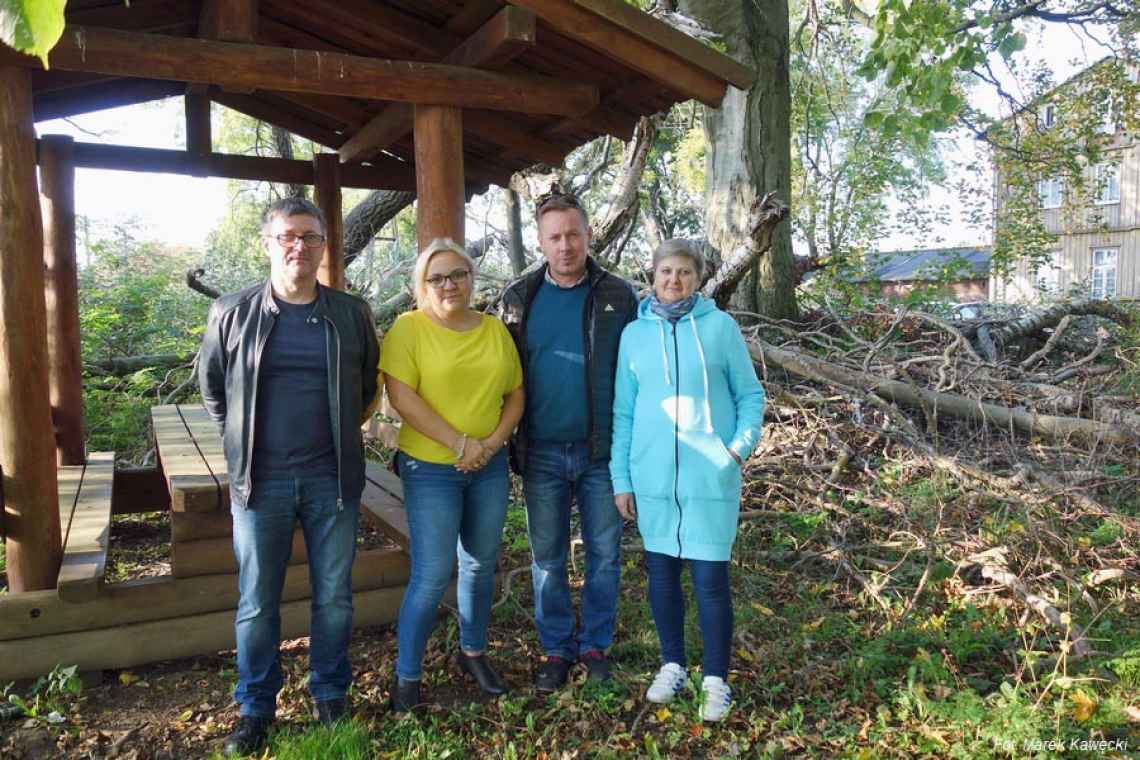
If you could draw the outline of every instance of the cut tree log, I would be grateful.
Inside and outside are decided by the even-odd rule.
[[[1132,431],[1089,419],[1035,414],[1026,410],[1014,409],[954,394],[932,391],[903,382],[849,369],[794,351],[774,346],[758,339],[748,339],[749,349],[755,361],[777,366],[796,375],[842,388],[856,388],[907,406],[992,424],[1005,429],[1014,428],[1030,434],[1061,439],[1075,437],[1088,441],[1127,445],[1140,444],[1140,438]]]

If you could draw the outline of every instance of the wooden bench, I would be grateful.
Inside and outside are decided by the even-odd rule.
[[[217,427],[201,405],[170,405],[153,407],[152,416],[159,459],[170,491],[172,547],[172,573],[178,579],[208,574],[237,572],[232,550],[232,522],[229,512],[229,491],[224,453]],[[407,520],[403,505],[403,491],[399,478],[378,464],[368,463],[366,487],[362,496],[362,516],[375,524],[406,552],[409,545]],[[290,563],[301,564],[307,561],[302,532],[296,529]]]
[[[113,453],[91,453],[85,466],[60,467],[58,473],[60,518],[63,537],[63,555],[57,582],[57,593],[60,599],[69,602],[83,602],[95,599],[103,585],[110,531],[115,458]]]
[[[200,406],[165,405],[152,408],[152,419],[159,460],[170,491],[172,512],[212,512],[228,504],[228,481],[221,439],[215,426]]]

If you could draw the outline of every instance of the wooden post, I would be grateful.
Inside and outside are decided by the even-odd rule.
[[[417,187],[417,238],[419,250],[423,250],[433,238],[449,237],[462,246],[464,241],[465,213],[464,175],[461,109],[448,106],[416,105],[414,120],[414,140]]]
[[[40,142],[41,203],[44,220],[44,258],[47,344],[49,365],[49,395],[54,423],[58,465],[81,465],[85,463],[85,445],[78,297],[78,280],[75,235],[73,137],[60,135],[47,135]]]
[[[212,152],[211,111],[211,102],[206,87],[201,85],[192,85],[187,88],[184,98],[186,141],[186,151],[197,156],[209,156]]]
[[[0,227],[0,462],[4,475],[7,574],[10,591],[17,592],[54,588],[62,554],[57,489],[54,440],[49,395],[43,263],[43,232],[36,183],[36,162],[30,73],[24,69],[0,65],[0,218],[4,219]]]
[[[317,277],[323,285],[341,290],[345,287],[342,204],[341,191],[341,170],[339,156],[334,153],[317,153],[313,159],[314,163],[315,187],[314,191],[315,203],[324,213],[326,220],[326,250]]]

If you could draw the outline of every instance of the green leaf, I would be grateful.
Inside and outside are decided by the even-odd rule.
[[[66,0],[0,0],[0,41],[21,52],[39,57],[46,68],[48,64],[47,54],[58,41],[64,30],[64,11]]]
[[[864,125],[870,129],[877,129],[882,124],[884,117],[883,111],[868,111],[864,117]]]

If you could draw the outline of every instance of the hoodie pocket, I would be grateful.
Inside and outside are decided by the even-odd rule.
[[[717,434],[701,431],[686,431],[680,435],[681,452],[679,482],[679,490],[684,497],[699,500],[710,500],[739,501],[741,487],[741,469],[726,446]]]

